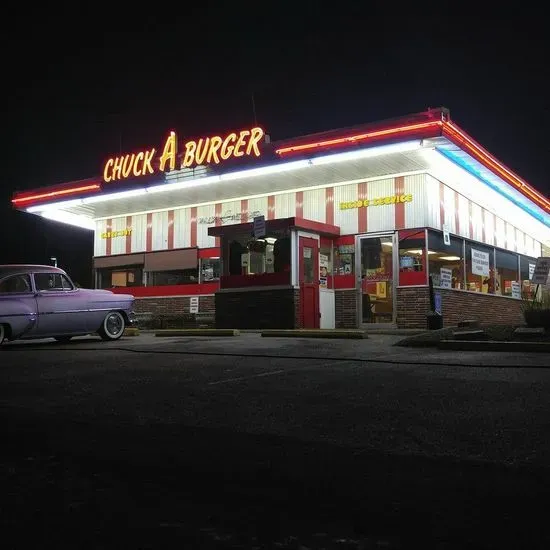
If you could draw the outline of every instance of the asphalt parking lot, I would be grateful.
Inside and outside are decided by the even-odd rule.
[[[550,445],[547,435],[550,424],[550,357],[545,354],[458,352],[392,347],[400,336],[378,334],[364,340],[279,339],[244,333],[237,337],[156,338],[151,333],[109,344],[87,337],[65,345],[49,342],[13,342],[0,351],[3,459],[3,525],[20,534],[8,548],[28,548],[24,536],[40,537],[61,548],[255,548],[407,548],[417,543],[426,548],[548,548],[544,502],[550,495]]]

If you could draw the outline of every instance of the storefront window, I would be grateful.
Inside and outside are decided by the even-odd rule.
[[[531,283],[536,263],[536,259],[534,258],[524,256],[520,256],[520,275],[521,291],[521,295],[523,299],[534,299],[535,293],[536,285]]]
[[[198,283],[198,268],[193,269],[150,272],[147,273],[147,282],[148,286],[162,286],[173,285],[194,284]]]
[[[518,255],[513,253],[496,249],[496,256],[495,283],[495,293],[511,297],[520,297],[520,290],[518,268]]]
[[[98,269],[98,287],[101,288],[128,287],[143,286],[143,270],[141,266],[137,267],[123,267],[107,269]]]
[[[425,229],[413,230],[399,231],[398,235],[399,243],[399,285],[423,285],[427,284],[426,270],[425,268],[426,264]]]
[[[344,245],[340,245],[335,249],[334,266],[334,275],[352,275],[355,271],[355,244],[346,244]]]
[[[497,283],[494,270],[494,249],[484,246],[480,244],[466,241],[465,248],[466,278],[466,290],[493,294],[497,291],[495,287]]]
[[[200,264],[201,282],[208,282],[215,281],[219,280],[221,273],[221,263],[220,258],[204,258],[200,260]]]
[[[322,245],[319,251],[319,284],[320,288],[331,288],[331,280],[333,265],[333,250],[331,244]]]
[[[464,289],[464,259],[463,248],[464,242],[462,239],[450,236],[449,244],[445,244],[443,233],[436,231],[428,230],[428,257],[429,275],[432,279],[433,285],[439,287],[443,288]]]

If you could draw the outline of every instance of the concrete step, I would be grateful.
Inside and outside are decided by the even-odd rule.
[[[488,337],[484,330],[480,329],[476,330],[472,330],[453,331],[453,338],[456,340],[466,341],[477,340],[487,340]]]

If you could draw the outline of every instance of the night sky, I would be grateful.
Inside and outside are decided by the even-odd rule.
[[[255,122],[251,99],[254,92],[257,119],[274,140],[410,114],[439,106],[449,107],[452,119],[498,158],[544,194],[550,195],[550,146],[545,134],[550,122],[548,40],[543,18],[534,11],[532,17],[515,13],[479,13],[462,6],[449,13],[402,15],[397,3],[378,13],[369,2],[273,2],[186,3],[178,16],[161,5],[147,4],[145,12],[135,6],[121,18],[93,3],[93,12],[58,12],[14,14],[3,33],[3,176],[0,181],[0,262],[48,263],[52,255],[83,285],[91,284],[92,233],[12,211],[9,201],[12,192],[100,175],[102,160],[113,154],[158,145],[173,128],[180,139],[245,127]]]

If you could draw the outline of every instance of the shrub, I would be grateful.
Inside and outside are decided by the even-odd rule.
[[[550,330],[550,294],[547,290],[543,289],[541,299],[537,300],[524,300],[522,306],[522,312],[526,323],[528,327],[542,327],[546,330]]]

